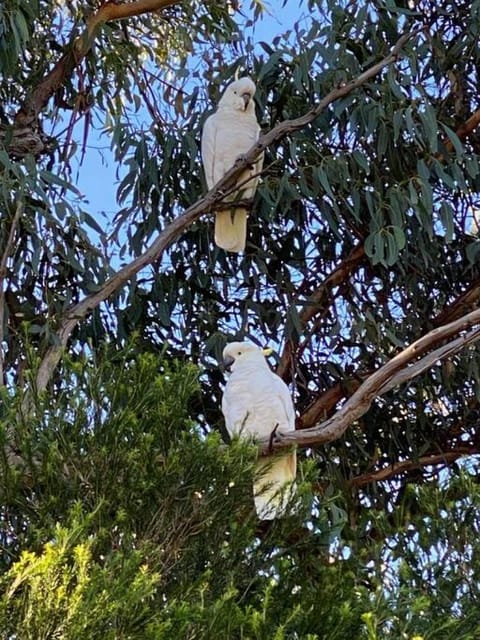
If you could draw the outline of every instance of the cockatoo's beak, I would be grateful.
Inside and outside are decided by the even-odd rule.
[[[227,356],[223,361],[223,366],[226,371],[230,372],[232,366],[234,362],[235,361],[233,357],[229,356]]]
[[[242,98],[244,102],[244,106],[245,110],[246,110],[251,99],[251,95],[247,92],[246,92],[242,94]]]
[[[271,348],[266,348],[262,349],[263,356],[268,356],[272,354],[273,353],[273,349]]]

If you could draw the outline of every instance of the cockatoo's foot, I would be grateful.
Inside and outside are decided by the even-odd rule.
[[[237,166],[242,166],[246,164],[248,164],[248,168],[251,170],[255,169],[254,168],[254,164],[250,162],[250,163],[247,163],[247,156],[244,154],[242,154],[237,157],[235,164]]]
[[[279,423],[277,423],[272,431],[270,435],[269,444],[269,452],[272,453],[273,451],[273,443],[281,438],[282,434],[277,432],[279,425]]]

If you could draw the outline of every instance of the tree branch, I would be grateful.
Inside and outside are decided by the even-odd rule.
[[[415,363],[402,370],[389,381],[380,388],[379,395],[384,395],[393,388],[423,373],[431,368],[436,362],[444,360],[459,352],[463,348],[477,341],[480,337],[480,327],[476,327],[465,334],[431,352]]]
[[[480,453],[480,448],[473,446],[465,445],[446,452],[426,455],[413,460],[405,460],[391,464],[386,467],[364,474],[357,476],[350,480],[349,484],[354,487],[360,487],[373,482],[384,481],[389,479],[401,473],[408,472],[428,466],[432,466],[440,464],[449,464],[462,457],[469,455],[474,455]]]
[[[370,372],[362,372],[338,382],[319,395],[296,420],[296,429],[306,429],[314,427],[317,423],[327,418],[336,406],[343,398],[348,397],[359,388],[362,381],[372,373]],[[474,308],[480,299],[480,281],[475,280],[468,287],[466,291],[459,296],[432,319],[431,323],[436,327],[449,323],[457,319]],[[424,370],[433,365],[436,359],[444,359],[449,356],[439,354]],[[420,363],[414,366],[420,367]],[[397,384],[401,384],[400,380]]]
[[[308,299],[306,303],[299,313],[300,325],[304,328],[310,320],[324,309],[333,288],[342,284],[363,261],[365,254],[363,243],[355,246],[347,257],[333,270]],[[298,344],[298,338],[295,339],[291,338],[286,342],[285,347],[276,370],[277,375],[286,381],[292,378],[292,367],[295,350]]]
[[[334,416],[312,428],[288,433],[272,444],[269,439],[261,439],[261,453],[266,454],[273,449],[281,449],[295,444],[302,447],[327,443],[340,438],[349,426],[367,412],[375,397],[382,395],[395,386],[413,378],[432,366],[436,361],[449,357],[466,346],[480,339],[480,308],[453,322],[434,329],[407,347],[369,377],[335,414]],[[408,366],[435,346],[472,327],[475,328],[420,359],[414,365]]]
[[[3,386],[4,382],[4,351],[3,347],[5,318],[5,282],[7,262],[12,250],[14,242],[17,225],[23,212],[23,202],[20,197],[17,202],[15,213],[12,220],[7,241],[0,263],[0,386]]]
[[[480,299],[480,280],[478,279],[470,284],[466,291],[455,299],[452,304],[449,305],[445,308],[433,319],[434,326],[439,326],[455,320],[476,305]]]
[[[224,198],[224,194],[235,186],[240,175],[247,167],[254,163],[257,157],[271,145],[279,141],[289,134],[301,130],[316,119],[331,103],[349,94],[375,76],[384,68],[397,60],[404,44],[419,31],[402,35],[389,54],[379,62],[346,84],[331,91],[313,108],[301,117],[280,123],[266,134],[261,136],[255,145],[245,154],[240,157],[220,181],[210,191],[167,226],[145,252],[128,264],[106,281],[101,289],[70,308],[66,313],[58,331],[58,343],[50,347],[41,362],[36,379],[36,387],[38,391],[45,389],[60,359],[63,351],[74,328],[94,309],[111,295],[118,290],[140,270],[159,259],[165,250],[195,221],[203,214],[210,212]]]
[[[480,123],[480,108],[467,119],[468,120],[456,129],[456,134],[461,141],[464,141],[475,129]],[[448,152],[452,152],[454,149],[454,145],[450,138],[445,145]]]
[[[109,0],[101,5],[97,11],[89,16],[86,22],[86,29],[75,41],[46,76],[35,88],[15,116],[15,128],[30,128],[36,121],[41,111],[46,107],[49,100],[53,95],[63,84],[66,78],[89,52],[100,27],[108,21],[117,20],[159,10],[180,3],[180,0],[138,0],[134,2],[119,4],[113,0]]]

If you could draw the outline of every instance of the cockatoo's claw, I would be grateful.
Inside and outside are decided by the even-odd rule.
[[[277,432],[279,425],[279,423],[277,423],[272,431],[270,435],[269,444],[269,452],[272,453],[273,451],[273,443],[277,440],[279,440],[282,436],[282,434]]]
[[[237,157],[235,164],[238,166],[242,166],[247,163],[247,156],[244,154],[242,154]],[[248,162],[248,168],[251,170],[255,169],[254,168],[254,164],[250,162],[249,164]]]

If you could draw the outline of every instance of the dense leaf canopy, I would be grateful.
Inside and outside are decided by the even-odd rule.
[[[480,207],[479,2],[304,1],[284,30],[274,22],[269,38],[256,36],[268,14],[261,3],[140,0],[129,2],[6,0],[0,8],[0,341],[3,471],[0,489],[3,592],[0,624],[4,637],[125,638],[201,637],[292,638],[474,638],[479,629],[478,486],[480,355],[475,341],[480,321],[476,315],[447,335],[446,327],[477,309],[480,298]],[[255,521],[249,491],[256,448],[240,442],[223,448],[217,433],[225,435],[220,408],[223,377],[218,365],[224,344],[231,339],[247,339],[276,348],[276,371],[292,387],[301,431],[330,418],[375,372],[433,329],[427,349],[413,352],[403,368],[403,383],[378,389],[344,429],[299,452],[302,507],[296,516],[267,528]],[[275,132],[266,144],[264,168],[250,216],[245,254],[229,254],[215,247],[199,151],[202,124],[237,70],[255,78],[257,115],[263,132]],[[104,155],[117,171],[116,187],[92,180],[91,195],[78,190],[85,161],[102,163]],[[97,210],[95,193],[112,192],[111,216]],[[429,366],[415,369],[420,357],[430,356]]]

